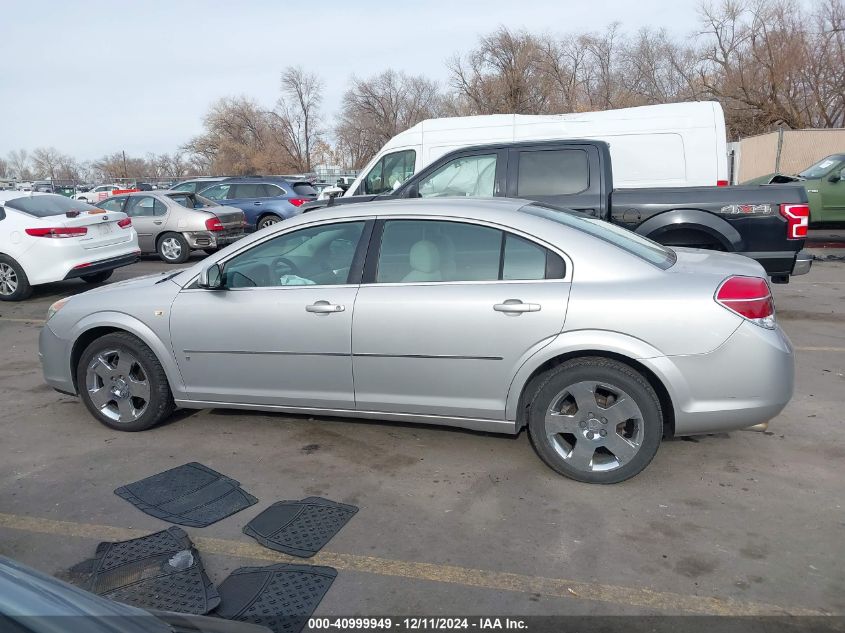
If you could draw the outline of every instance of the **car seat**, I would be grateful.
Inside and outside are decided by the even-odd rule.
[[[420,240],[413,245],[410,251],[409,260],[411,271],[403,278],[402,282],[412,282],[443,281],[440,269],[440,252],[437,246],[433,242],[426,240]]]

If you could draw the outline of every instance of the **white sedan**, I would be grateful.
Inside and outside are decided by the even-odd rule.
[[[0,195],[0,301],[15,301],[25,299],[31,294],[33,286],[67,279],[79,278],[89,283],[99,283],[109,278],[114,269],[137,261],[140,254],[137,235],[128,216],[120,212],[108,212],[85,203],[59,195],[2,191]]]
[[[74,199],[79,200],[93,204],[101,201],[113,195],[114,191],[123,189],[120,186],[111,184],[113,185],[99,185],[86,192],[79,193],[74,196]]]

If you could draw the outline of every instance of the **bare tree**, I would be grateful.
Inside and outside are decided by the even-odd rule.
[[[41,147],[35,149],[32,154],[31,160],[35,175],[40,178],[45,178],[54,179],[58,177],[56,173],[60,162],[63,158],[60,152],[54,147]]]
[[[282,94],[272,114],[271,120],[280,142],[293,162],[296,172],[310,172],[312,168],[313,149],[322,135],[319,126],[319,109],[322,102],[322,82],[315,74],[304,71],[302,67],[287,67],[281,75],[281,86]]]
[[[8,161],[12,172],[19,180],[30,180],[33,176],[30,165],[31,165],[29,157],[28,151],[24,149],[12,150],[8,156]]]

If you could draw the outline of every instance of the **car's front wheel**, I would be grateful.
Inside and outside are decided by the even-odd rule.
[[[121,332],[106,335],[95,340],[83,352],[77,366],[77,385],[84,404],[98,421],[111,428],[123,431],[140,431],[148,429],[169,417],[175,408],[172,395],[166,375],[159,361],[147,345],[131,334]]]
[[[86,275],[82,275],[81,278],[84,281],[91,284],[101,283],[109,279],[113,275],[113,270],[108,270]]]
[[[576,480],[589,483],[618,483],[639,474],[651,461],[658,449],[663,433],[663,417],[659,398],[647,380],[638,372],[627,365],[611,359],[596,357],[570,359],[550,371],[541,381],[529,405],[529,433],[535,450],[544,462],[559,473]]]
[[[32,288],[25,272],[18,262],[8,256],[0,255],[0,300],[5,301],[19,301],[28,298],[32,293]]]
[[[184,263],[190,256],[190,248],[186,239],[182,235],[175,233],[167,233],[160,238],[157,245],[157,250],[161,259],[167,263],[176,264]]]

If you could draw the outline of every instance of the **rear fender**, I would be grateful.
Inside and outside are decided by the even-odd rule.
[[[677,229],[697,230],[715,239],[727,252],[741,252],[745,250],[745,246],[742,236],[730,223],[715,214],[697,209],[676,209],[663,212],[651,217],[636,228],[637,233],[659,242],[665,234]]]

